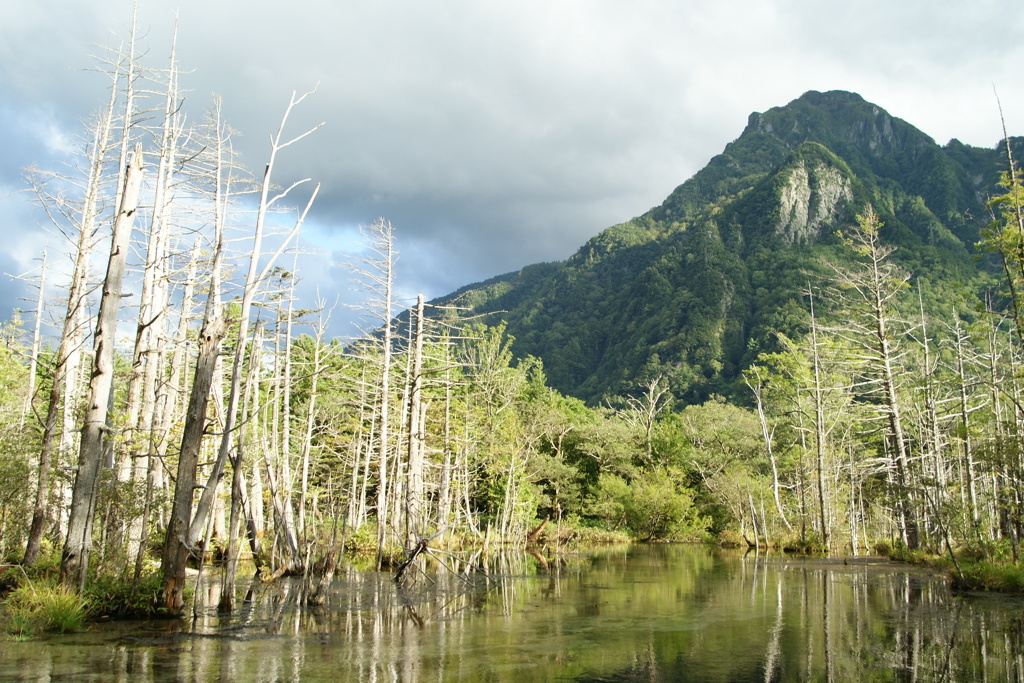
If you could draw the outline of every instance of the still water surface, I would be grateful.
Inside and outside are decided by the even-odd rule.
[[[488,682],[597,681],[1024,681],[1024,600],[1002,596],[952,595],[943,578],[876,559],[831,560],[731,554],[691,545],[638,545],[543,561],[526,553],[497,556],[484,563],[487,573],[431,569],[412,586],[399,589],[386,575],[350,570],[339,574],[324,608],[302,608],[298,581],[259,586],[229,619],[209,609],[193,621],[100,623],[84,633],[0,644],[0,681],[403,681],[483,681]]]

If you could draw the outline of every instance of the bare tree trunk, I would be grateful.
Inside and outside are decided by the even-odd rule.
[[[764,387],[758,366],[753,366],[744,375],[744,381],[755,397],[756,408],[762,435],[772,471],[772,489],[775,506],[781,520],[788,531],[792,532],[792,527],[785,514],[780,497],[780,486],[777,463],[773,447],[773,436],[765,413],[763,392]]]
[[[908,548],[916,550],[919,546],[919,532],[910,494],[910,482],[908,449],[904,435],[900,404],[897,394],[895,377],[892,366],[892,356],[884,318],[880,314],[877,320],[878,347],[888,421],[893,441],[897,480],[897,498],[904,537]]]
[[[71,507],[67,537],[62,556],[60,578],[62,585],[81,587],[84,583],[90,545],[91,526],[99,468],[103,452],[104,434],[107,430],[107,411],[113,383],[113,357],[118,309],[120,304],[122,284],[128,244],[137,205],[143,170],[141,145],[137,145],[134,153],[128,162],[121,200],[114,220],[110,254],[95,335],[93,367]]]
[[[326,331],[326,322],[322,316],[323,303],[318,300],[318,307],[321,311],[321,315],[314,327],[312,368],[310,370],[310,382],[309,399],[306,406],[304,433],[300,445],[301,470],[299,508],[298,513],[298,525],[304,545],[309,542],[306,515],[310,459],[316,412],[316,403],[319,379],[323,369],[322,355],[323,351],[323,342]]]
[[[265,217],[276,202],[284,198],[290,190],[305,181],[299,181],[274,197],[270,198],[271,178],[277,154],[280,150],[311,133],[315,128],[289,141],[282,140],[284,126],[293,107],[305,98],[293,95],[276,134],[272,137],[270,158],[265,168],[253,239],[253,247],[241,300],[235,351],[229,383],[228,404],[225,413],[225,423],[216,460],[196,508],[186,539],[191,546],[201,537],[207,516],[212,505],[217,483],[220,479],[230,451],[237,415],[242,363],[253,301],[258,287],[272,267],[276,259],[299,230],[320,186],[315,189],[288,236],[277,250],[269,259],[262,270],[258,269],[261,254]]]
[[[162,603],[172,615],[180,614],[184,606],[182,593],[186,574],[186,565],[192,547],[185,538],[191,516],[198,458],[207,422],[207,407],[221,343],[226,331],[226,322],[220,318],[218,308],[213,303],[211,296],[199,335],[199,351],[182,435],[171,515],[166,532],[162,558],[163,590]]]
[[[222,611],[231,611],[234,606],[235,583],[239,554],[239,536],[246,484],[244,479],[243,460],[247,448],[248,418],[258,412],[258,373],[260,350],[262,346],[261,329],[258,325],[254,330],[245,385],[242,389],[244,397],[243,418],[237,432],[235,455],[231,460],[232,474],[231,502],[227,538],[226,553],[220,599],[218,608]],[[252,425],[254,433],[256,426]]]
[[[180,309],[173,345],[174,350],[170,361],[168,378],[163,385],[166,397],[157,413],[159,422],[160,444],[156,450],[161,454],[166,452],[170,436],[169,427],[184,405],[187,360],[186,353],[188,342],[187,338],[195,297],[196,279],[201,251],[202,239],[198,236],[194,242],[186,271],[185,279],[182,290]]]
[[[205,410],[215,368],[216,346],[224,332],[217,307],[210,297],[207,302],[202,343],[208,343],[215,348],[206,350],[211,357],[203,367],[202,378],[198,362],[183,439],[171,521],[166,533],[163,560],[163,602],[172,615],[179,615],[184,607],[181,597],[185,576],[185,564],[190,551],[202,536],[232,444],[240,396],[241,372],[250,319],[250,312],[257,287],[263,281],[274,262],[300,228],[317,193],[315,189],[288,236],[262,269],[258,270],[266,214],[276,202],[284,198],[301,180],[274,197],[270,197],[271,177],[277,152],[307,135],[311,130],[289,141],[282,140],[284,126],[293,107],[304,99],[293,94],[276,135],[272,136],[270,158],[265,168],[248,270],[243,291],[227,405],[223,417],[223,430],[216,459],[194,512],[191,506],[198,452],[205,424]],[[216,128],[215,206],[218,214],[215,223],[218,229],[214,276],[219,274],[219,260],[223,251],[224,199],[221,185],[222,155],[226,138],[218,117]]]
[[[390,494],[388,468],[391,463],[389,458],[390,440],[392,337],[391,309],[392,305],[393,270],[395,257],[392,228],[386,220],[380,219],[366,229],[365,233],[374,257],[360,273],[370,280],[371,291],[379,298],[374,313],[380,317],[380,362],[376,388],[376,397],[378,474],[376,504],[377,538],[377,565],[379,570],[382,565],[388,540],[388,507]]]
[[[418,295],[415,316],[415,332],[413,344],[409,399],[408,422],[408,463],[405,513],[406,519],[405,532],[407,549],[410,553],[423,534],[423,522],[421,518],[423,489],[423,454],[425,434],[422,422],[423,349],[424,337],[424,301],[422,295]]]
[[[136,329],[135,345],[125,411],[128,415],[126,440],[127,446],[122,480],[138,483],[145,480],[146,498],[142,514],[129,521],[128,542],[128,555],[141,558],[144,550],[150,502],[156,474],[153,470],[161,464],[153,457],[153,449],[159,440],[155,434],[158,373],[162,374],[166,339],[165,318],[168,307],[167,276],[167,246],[172,207],[171,185],[177,157],[180,126],[177,115],[178,99],[175,47],[173,41],[168,72],[156,178],[154,185],[154,198]]]
[[[171,510],[165,535],[161,561],[162,583],[162,605],[173,615],[180,615],[184,607],[183,598],[187,561],[193,546],[187,537],[191,516],[198,460],[207,425],[208,404],[217,373],[220,344],[227,331],[227,322],[222,318],[220,297],[221,273],[228,194],[224,185],[230,183],[229,167],[225,158],[230,152],[227,146],[228,136],[221,121],[219,106],[215,105],[212,126],[214,233],[212,249],[213,259],[202,325],[198,337],[199,348],[181,436],[176,477]]]
[[[155,414],[156,422],[150,444],[150,460],[147,471],[147,484],[146,495],[147,507],[155,490],[164,488],[164,458],[167,454],[171,438],[171,426],[179,417],[183,425],[185,419],[182,413],[184,404],[186,367],[187,334],[192,313],[201,242],[197,237],[189,260],[182,295],[173,352],[169,362],[167,379],[160,383],[155,402]],[[159,528],[166,523],[165,510],[161,508],[156,511]],[[142,539],[146,538],[150,515],[146,513],[143,518]],[[141,556],[144,551],[144,545],[141,549],[137,565],[141,570]]]
[[[68,408],[67,402],[63,401],[66,389],[73,384],[78,365],[81,313],[85,302],[89,259],[91,255],[104,163],[109,143],[117,91],[117,73],[115,71],[105,114],[96,127],[90,153],[90,165],[81,212],[65,315],[56,352],[43,427],[34,510],[23,564],[32,565],[37,561],[49,513],[50,481],[54,453],[60,442],[57,430],[62,404]],[[45,203],[45,198],[37,190],[37,197]],[[71,421],[64,419],[64,429],[68,428]]]
[[[849,461],[848,459],[850,489],[849,494],[849,511],[848,509],[849,521],[851,552],[854,557],[858,556],[859,552],[859,543],[857,527],[857,506],[856,504],[857,482],[853,443],[848,441],[848,449]]]
[[[371,474],[373,450],[377,429],[377,417],[376,406],[367,400],[360,409],[361,413],[364,409],[370,411],[370,428],[363,438],[360,446],[363,456],[362,475],[359,485],[357,500],[355,520],[352,524],[352,528],[358,528],[366,521],[367,513],[368,488]],[[355,484],[356,471],[353,471],[353,484]]]
[[[908,548],[917,549],[920,543],[918,525],[911,493],[909,447],[904,433],[902,410],[894,366],[896,342],[891,338],[892,311],[893,301],[905,285],[910,276],[887,260],[894,248],[881,245],[879,234],[881,222],[869,206],[864,215],[858,217],[858,227],[848,235],[848,244],[863,260],[858,268],[834,268],[844,286],[848,287],[850,292],[845,298],[857,307],[859,320],[851,321],[851,335],[860,346],[869,352],[880,405],[880,412],[887,424],[892,448],[891,455],[895,473],[894,492],[902,537]]]
[[[284,337],[282,345],[283,361],[281,415],[281,437],[280,444],[283,497],[286,508],[287,522],[290,526],[292,535],[297,537],[294,518],[293,493],[295,487],[292,473],[291,452],[292,433],[291,416],[292,367],[292,330],[294,311],[295,266],[293,266],[288,288],[286,309],[284,318]]]
[[[34,316],[33,332],[27,377],[28,384],[18,429],[24,429],[25,421],[32,411],[35,396],[36,380],[40,343],[46,271],[47,252],[44,247],[41,259],[39,283]]]
[[[981,522],[978,501],[974,458],[971,435],[970,409],[968,391],[968,379],[966,375],[965,357],[966,353],[964,346],[966,340],[960,325],[960,321],[957,317],[954,333],[954,341],[956,356],[956,371],[959,382],[958,391],[960,427],[962,434],[961,440],[963,464],[967,482],[969,506],[971,521],[974,530],[981,541]]]
[[[294,484],[291,463],[291,386],[292,382],[291,339],[295,279],[294,270],[290,275],[286,310],[282,313],[279,307],[277,331],[275,342],[278,347],[275,354],[275,366],[280,365],[275,374],[275,389],[273,401],[273,428],[275,439],[269,450],[278,456],[280,490],[273,490],[275,506],[280,522],[278,526],[279,537],[283,538],[288,554],[287,571],[296,571],[302,566],[293,503]],[[272,485],[277,483],[272,473],[269,479]],[[284,330],[283,339],[281,333],[282,321]]]
[[[443,459],[438,492],[437,525],[439,529],[447,527],[451,513],[451,492],[452,470],[451,407],[451,382],[449,362],[445,357],[445,387],[443,453]],[[447,344],[445,347],[447,355]]]
[[[821,375],[821,366],[819,350],[818,330],[813,305],[813,295],[811,295],[811,342],[814,414],[815,442],[815,457],[817,477],[819,520],[822,543],[827,552],[830,546],[830,532],[826,501],[824,473],[824,465],[827,436],[824,411],[824,399]]]

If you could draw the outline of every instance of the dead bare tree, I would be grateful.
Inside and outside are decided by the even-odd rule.
[[[415,330],[412,350],[408,418],[408,449],[405,518],[405,540],[407,553],[411,553],[423,534],[424,524],[422,517],[424,475],[425,427],[425,412],[426,406],[423,400],[423,385],[424,309],[424,300],[422,295],[418,295],[415,313]]]
[[[49,503],[53,462],[58,445],[58,422],[64,403],[66,386],[75,374],[80,348],[80,322],[87,292],[88,269],[100,208],[105,164],[109,147],[120,73],[119,69],[112,69],[108,104],[94,126],[92,140],[88,149],[89,162],[80,206],[76,211],[63,196],[47,192],[39,173],[33,184],[36,197],[58,230],[70,237],[64,230],[73,231],[72,268],[69,280],[65,311],[51,370],[51,382],[45,405],[33,516],[24,559],[25,565],[32,565],[37,561],[49,515]]]
[[[180,614],[184,606],[183,597],[187,561],[192,549],[186,537],[191,517],[199,455],[206,429],[209,398],[215,381],[221,342],[227,331],[221,308],[221,274],[224,251],[224,232],[232,179],[230,135],[220,116],[220,108],[217,102],[212,113],[212,136],[210,150],[212,162],[211,175],[213,195],[214,230],[210,276],[201,329],[198,334],[198,350],[179,448],[177,470],[171,508],[161,558],[162,584],[162,604],[173,614]]]
[[[888,259],[894,248],[883,244],[879,234],[881,221],[870,207],[858,218],[858,225],[847,233],[847,242],[860,259],[859,265],[842,267],[831,264],[838,284],[837,297],[848,306],[852,314],[845,327],[836,329],[836,333],[860,350],[872,381],[871,387],[878,398],[880,415],[886,423],[889,449],[895,480],[893,488],[902,539],[909,549],[916,549],[919,545],[919,527],[912,497],[909,444],[904,433],[903,409],[898,390],[896,361],[899,357],[898,341],[892,328],[895,321],[894,310],[896,299],[911,276]]]
[[[168,526],[163,555],[164,604],[172,614],[180,614],[183,608],[181,595],[185,574],[185,563],[189,554],[203,535],[220,479],[231,452],[241,396],[241,380],[252,307],[257,292],[276,260],[300,229],[319,189],[317,185],[287,236],[261,269],[260,264],[266,217],[276,204],[285,198],[291,190],[309,180],[299,180],[272,197],[272,176],[278,152],[317,130],[317,126],[291,139],[284,139],[284,130],[290,113],[309,93],[298,97],[293,93],[277,131],[270,139],[270,155],[265,167],[255,219],[252,246],[240,306],[223,427],[216,459],[194,510],[191,505],[192,489],[195,483],[195,462],[190,454],[186,465],[190,472],[182,472],[182,460],[185,456],[184,435],[171,522]],[[201,402],[204,413],[191,416],[195,422],[190,437],[196,441],[188,447],[197,455],[202,436],[206,401],[205,396]],[[208,369],[212,376],[213,363]],[[234,466],[241,467],[240,459]],[[197,392],[194,382],[193,395]]]
[[[366,357],[375,360],[376,377],[371,379],[374,422],[376,428],[377,480],[376,520],[377,524],[377,564],[380,568],[389,538],[388,532],[389,468],[391,443],[390,427],[391,399],[393,276],[396,257],[392,225],[381,217],[373,224],[364,228],[362,232],[370,255],[361,264],[352,266],[360,284],[366,288],[371,298],[366,307],[375,327],[379,325],[376,333],[367,334],[368,341],[376,341],[359,348],[369,347],[380,352]],[[365,453],[366,470],[361,485],[367,486],[370,453],[368,449]]]
[[[61,561],[60,582],[65,586],[83,587],[91,542],[91,528],[100,463],[102,458],[104,437],[107,430],[107,414],[113,382],[113,366],[116,326],[129,240],[136,211],[143,171],[141,143],[137,145],[127,164],[123,189],[113,223],[110,252],[94,339],[94,357],[76,475],[69,517],[68,530]]]

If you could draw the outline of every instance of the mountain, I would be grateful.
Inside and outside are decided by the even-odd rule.
[[[640,216],[600,232],[564,262],[538,264],[461,289],[432,303],[460,303],[467,316],[482,316],[490,325],[505,321],[516,355],[540,357],[552,387],[591,402],[626,392],[648,378],[666,373],[676,396],[691,400],[732,392],[739,372],[760,352],[777,348],[779,332],[794,338],[808,328],[802,292],[821,270],[820,255],[839,253],[836,231],[850,225],[869,202],[884,223],[882,238],[898,247],[894,257],[914,274],[952,287],[970,285],[982,277],[991,260],[975,256],[987,198],[997,193],[998,174],[1006,164],[997,146],[984,150],[953,141],[942,147],[921,131],[853,93],[811,91],[784,106],[750,115],[746,129],[702,170],[674,190],[663,203]]]

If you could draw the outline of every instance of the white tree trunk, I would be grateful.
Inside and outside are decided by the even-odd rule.
[[[76,475],[70,511],[67,537],[62,556],[60,577],[62,585],[81,587],[84,583],[91,540],[91,527],[99,469],[103,451],[104,434],[107,430],[107,415],[113,380],[113,363],[117,317],[130,235],[137,205],[143,170],[141,145],[137,145],[126,169],[124,187],[114,220],[111,242],[111,248],[94,339],[93,373],[90,383]]]

